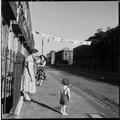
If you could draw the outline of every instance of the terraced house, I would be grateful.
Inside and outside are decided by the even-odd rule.
[[[89,69],[98,70],[108,71],[117,72],[119,71],[119,46],[119,28],[118,26],[110,29],[106,31],[105,32],[101,31],[97,33],[95,33],[95,35],[90,37],[87,41],[91,41],[91,45],[82,45],[77,47],[73,49],[73,55],[74,53],[73,59],[75,66]]]
[[[55,65],[58,66],[64,66],[65,67],[66,66],[67,67],[72,65],[73,61],[73,51],[68,48],[65,48],[61,50],[56,52],[55,55]]]
[[[28,2],[7,2],[1,1],[1,9],[2,7],[1,16],[1,91],[1,96],[2,106],[1,104],[2,115],[4,115],[11,112],[15,112],[17,104],[18,104],[20,97],[21,93],[20,91],[21,87],[21,83],[23,70],[25,57],[29,55],[30,54],[30,50],[34,48],[34,43],[32,31],[31,17],[30,14],[29,6]]]

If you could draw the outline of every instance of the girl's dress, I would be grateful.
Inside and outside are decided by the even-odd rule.
[[[42,67],[38,67],[37,70],[36,77],[37,81],[42,80],[40,79],[45,80],[46,76],[45,75],[44,68]]]
[[[44,67],[43,67],[39,65],[44,64],[40,61],[38,61],[37,64],[37,72],[35,78],[36,76],[37,81],[41,80],[45,80],[46,76],[44,71]]]

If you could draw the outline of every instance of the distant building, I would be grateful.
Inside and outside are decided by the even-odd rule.
[[[46,56],[46,61],[47,65],[50,65],[50,53],[47,53]]]
[[[63,66],[61,65],[66,66],[71,66],[71,65],[73,62],[73,51],[68,49],[69,48],[64,48],[64,49],[59,51],[55,53],[55,64],[58,66]]]
[[[51,60],[50,58],[51,64],[52,65],[56,64],[55,63],[55,51],[51,51],[50,54],[51,58],[50,56]]]
[[[117,27],[110,29],[109,29],[105,32],[101,31],[97,33],[96,32],[94,36],[92,36],[87,40],[85,41],[91,41],[91,43],[88,47],[88,45],[85,45],[79,46],[73,49],[74,57],[73,56],[74,63],[76,67],[80,67],[90,69],[104,70],[109,71],[118,71],[119,69],[119,28],[117,25]]]
[[[50,53],[48,53],[46,59],[47,57],[47,64],[52,65],[56,64],[55,63],[55,51],[51,50],[53,51],[50,51]]]
[[[74,66],[79,67],[85,66],[84,67],[88,65],[89,65],[90,57],[89,58],[90,54],[90,46],[88,45],[81,45],[73,49],[73,58]]]

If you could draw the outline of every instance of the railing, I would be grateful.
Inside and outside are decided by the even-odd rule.
[[[9,113],[13,105],[13,88],[14,76],[13,75],[9,75],[5,77],[3,76],[2,75],[1,82],[1,88],[2,92],[1,96],[2,100],[2,113],[4,114],[5,113]]]
[[[2,58],[1,61],[2,65],[1,74],[2,72],[1,77],[1,88],[2,92],[1,96],[2,100],[2,111],[3,115],[5,113],[9,113],[12,107],[13,103],[12,100],[13,102],[13,90],[14,74],[14,62],[13,57],[14,59],[14,54],[12,54],[12,51],[9,51],[8,48],[4,48],[2,51],[2,55],[1,53]],[[12,65],[13,67],[13,68],[11,67]]]
[[[24,61],[24,57],[20,52],[15,55],[16,54],[12,54],[12,52],[13,51],[9,52],[7,47],[4,51],[2,49],[2,53],[4,52],[5,52],[3,57],[3,53],[2,55],[1,64],[2,62],[2,67],[1,72],[2,70],[1,74],[2,72],[1,81],[1,88],[2,92],[1,96],[2,100],[2,114],[9,113],[10,113],[12,109],[13,111],[11,112],[14,112],[15,109],[20,96],[21,80],[21,78],[23,70]]]

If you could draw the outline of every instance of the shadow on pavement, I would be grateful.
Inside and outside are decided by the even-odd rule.
[[[47,108],[51,110],[60,114],[61,114],[61,112],[56,110],[56,109],[53,108],[45,104],[39,102],[32,99],[30,100],[33,102],[39,104],[39,105]]]

